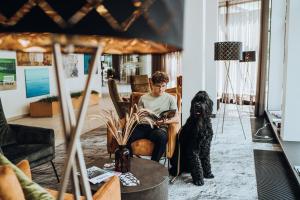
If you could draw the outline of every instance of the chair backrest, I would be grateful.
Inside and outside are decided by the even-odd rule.
[[[181,96],[182,98],[182,75],[178,76],[177,77],[177,91]]]
[[[1,98],[0,100],[0,146],[5,146],[11,144],[16,143],[16,136],[14,132],[12,131],[11,130],[7,122],[2,105]]]
[[[109,80],[108,78],[108,87],[110,96],[116,110],[119,117],[122,118],[124,117],[127,110],[124,109],[124,106],[122,106],[124,102],[120,97],[118,92],[117,85],[115,80],[110,78]]]
[[[135,76],[131,76],[131,86],[132,92],[150,92],[150,86],[149,79],[147,75],[133,75]]]

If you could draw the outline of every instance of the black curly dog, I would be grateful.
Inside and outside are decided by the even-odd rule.
[[[210,156],[210,148],[213,135],[211,120],[210,118],[212,113],[213,106],[213,102],[205,91],[199,91],[194,97],[191,102],[190,116],[189,117],[179,133],[174,154],[170,161],[172,166],[169,171],[172,176],[177,176],[184,172],[190,172],[193,180],[193,184],[200,186],[204,184],[204,178],[215,178],[211,171]],[[178,157],[180,161],[180,165],[178,169]],[[180,149],[180,157],[178,155]],[[178,142],[180,143],[178,146]]]

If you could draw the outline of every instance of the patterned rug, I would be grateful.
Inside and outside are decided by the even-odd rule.
[[[223,199],[234,200],[248,200],[257,199],[257,191],[254,164],[253,150],[252,145],[250,121],[249,117],[243,117],[243,123],[247,137],[247,140],[244,139],[239,120],[234,112],[227,111],[228,115],[224,125],[224,133],[222,134],[218,131],[213,140],[211,154],[212,168],[215,178],[206,180],[204,186],[199,187],[192,184],[192,180],[190,174],[184,174],[178,178],[174,184],[169,186],[169,199],[176,200],[196,200],[200,199],[209,200]],[[87,133],[81,136],[81,141],[83,148],[85,159],[87,164],[102,157],[108,157],[106,149],[106,129],[100,128]],[[48,163],[32,169],[33,175],[33,180],[45,187],[55,189],[59,189],[51,164]],[[56,157],[54,162],[59,174],[62,172],[65,152],[63,144],[56,147]],[[214,133],[217,121],[216,117],[213,121]]]
[[[81,138],[81,142],[84,154],[84,159],[85,157],[86,164],[90,163],[97,159],[105,157],[109,157],[109,156],[106,150],[106,128],[98,128],[82,135]],[[58,183],[52,167],[50,162],[47,163],[32,169],[32,176],[34,181],[38,183],[44,187],[59,190],[60,184]],[[58,173],[59,177],[61,177],[65,159],[65,144],[61,144],[56,146],[54,164]],[[71,187],[69,183],[68,189],[69,193],[71,191]]]

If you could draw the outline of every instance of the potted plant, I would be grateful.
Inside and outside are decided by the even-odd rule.
[[[127,143],[133,131],[138,124],[150,124],[152,127],[155,122],[151,116],[152,112],[148,110],[143,108],[139,109],[135,104],[134,107],[130,109],[130,114],[126,114],[126,117],[123,119],[119,119],[116,114],[112,111],[103,111],[100,115],[100,119],[104,121],[108,129],[112,134],[118,144],[118,147],[115,152],[115,170],[124,173],[130,171],[130,153],[128,148],[126,148]],[[98,115],[95,116],[98,117]]]

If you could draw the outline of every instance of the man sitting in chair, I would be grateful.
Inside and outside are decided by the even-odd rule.
[[[177,105],[174,97],[171,95],[165,92],[167,84],[169,81],[168,75],[163,72],[158,71],[153,74],[151,79],[152,83],[152,87],[151,92],[146,94],[141,97],[138,103],[138,107],[148,109],[152,111],[158,115],[162,112],[168,110],[176,110],[175,116],[171,118],[158,121],[156,125],[152,128],[147,124],[141,124],[136,127],[133,132],[128,142],[128,147],[132,153],[131,144],[135,141],[141,139],[148,139],[154,143],[154,148],[152,154],[151,160],[159,162],[160,159],[166,150],[166,146],[168,138],[167,133],[168,124],[174,123],[178,123],[179,119],[177,111]]]

